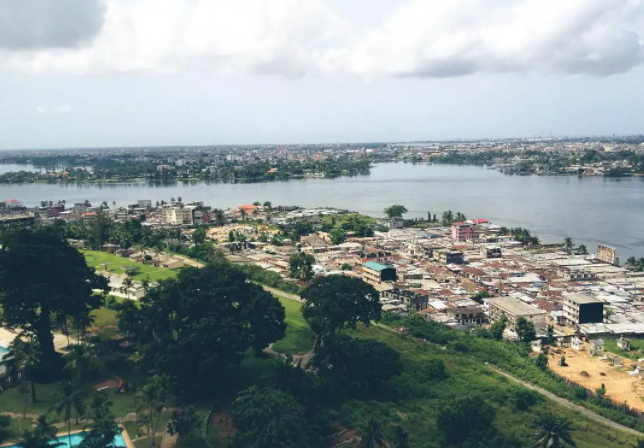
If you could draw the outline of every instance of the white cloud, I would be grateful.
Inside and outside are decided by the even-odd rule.
[[[355,21],[355,17],[323,0],[107,0],[101,33],[83,48],[9,51],[0,54],[0,63],[17,70],[36,72],[58,71],[76,73],[146,72],[165,73],[204,67],[215,72],[298,76],[308,73],[353,73],[363,76],[385,75],[431,77],[460,76],[478,72],[495,73],[532,71],[605,75],[627,71],[643,62],[644,18],[644,0],[401,0],[392,2],[383,20]],[[370,14],[369,0],[351,0],[364,3],[364,14]]]
[[[49,109],[46,108],[39,105],[38,105],[36,109],[36,113],[39,114],[43,115],[47,115],[50,113]]]

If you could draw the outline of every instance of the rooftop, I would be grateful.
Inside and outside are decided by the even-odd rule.
[[[389,269],[393,267],[392,266],[384,264],[371,261],[370,261],[363,263],[363,265],[362,266],[374,271],[381,271],[385,269]]]
[[[563,297],[567,300],[569,300],[578,304],[593,303],[600,303],[601,301],[594,297],[584,294],[567,294]]]
[[[502,309],[516,316],[525,315],[546,314],[546,312],[536,307],[530,305],[518,299],[510,297],[500,297],[496,298],[489,299],[489,303]]]

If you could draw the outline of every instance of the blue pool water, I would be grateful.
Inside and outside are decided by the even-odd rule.
[[[0,346],[0,360],[4,354],[8,353],[8,349],[7,349],[1,345]]]
[[[74,447],[78,445],[83,439],[86,433],[77,433],[71,435],[71,442]],[[113,446],[117,448],[126,448],[126,443],[121,434],[119,434],[114,440]],[[61,443],[60,448],[69,448],[69,439],[67,435],[62,435],[57,438],[57,442]],[[16,444],[5,448],[17,448]]]

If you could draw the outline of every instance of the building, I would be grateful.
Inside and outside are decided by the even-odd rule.
[[[428,303],[428,296],[416,292],[411,290],[403,290],[396,288],[390,290],[381,292],[381,299],[400,301],[410,311],[419,311],[427,309]]]
[[[396,269],[392,266],[371,261],[362,264],[361,267],[363,281],[375,285],[384,282],[390,281],[395,282],[397,278]]]
[[[193,224],[193,213],[191,208],[173,207],[164,207],[163,212],[164,220],[167,224],[174,225],[189,225]]]
[[[487,320],[482,306],[478,305],[470,305],[462,307],[448,308],[446,312],[450,319],[456,322],[459,326],[468,327],[480,325]]]
[[[599,244],[598,247],[597,259],[604,262],[617,266],[619,263],[619,259],[617,256],[616,249],[612,247],[606,246]]]
[[[88,222],[95,220],[97,218],[98,214],[97,212],[84,212],[82,216],[83,221]]]
[[[481,256],[488,259],[497,258],[502,258],[502,251],[500,247],[496,246],[488,246],[486,247],[481,247]]]
[[[88,207],[87,206],[85,203],[75,203],[73,207],[73,212],[78,215],[81,215],[86,212]]]
[[[152,201],[150,200],[138,200],[137,203],[137,207],[140,208],[151,208],[152,206]]]
[[[445,265],[450,264],[464,264],[464,260],[463,253],[459,251],[454,251],[446,249],[442,249],[434,252],[436,255],[439,262]]]
[[[589,323],[599,323],[603,322],[603,302],[602,302],[591,296],[583,294],[567,294],[562,297],[562,301],[564,316],[564,320],[571,325],[577,325]]]
[[[499,297],[490,299],[487,302],[489,308],[488,311],[490,318],[495,321],[502,318],[504,316],[508,318],[508,323],[507,327],[515,332],[516,322],[521,317],[532,322],[535,328],[537,334],[545,334],[547,312],[524,302],[518,299],[511,297]]]
[[[599,356],[603,354],[604,352],[605,344],[604,346],[604,341],[601,339],[595,339],[597,340],[592,340],[590,341],[590,345],[589,354],[592,356]]]
[[[473,225],[471,223],[461,222],[452,223],[451,230],[451,238],[456,241],[463,242],[473,239],[472,238]]]
[[[404,227],[404,219],[392,218],[390,219],[383,219],[378,221],[378,224],[388,228],[389,229],[403,229]]]

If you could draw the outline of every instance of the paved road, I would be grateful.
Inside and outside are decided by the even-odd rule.
[[[544,389],[519,379],[503,371],[496,368],[493,368],[497,373],[527,388],[535,391],[564,407],[574,410],[595,421],[615,429],[621,430],[633,435],[640,437],[642,437],[644,434],[638,431],[615,422],[595,413],[588,409],[573,403],[550,392]]]

